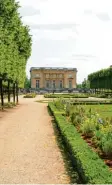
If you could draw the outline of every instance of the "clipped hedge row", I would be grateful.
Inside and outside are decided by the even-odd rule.
[[[86,94],[45,94],[44,97],[47,98],[87,98],[90,97]]]
[[[110,102],[106,102],[100,101],[101,102],[97,101],[95,102],[93,101],[89,102],[91,101],[87,101],[83,102],[85,101],[81,102],[80,101],[78,102],[73,102],[73,105],[100,105],[98,104],[103,105],[109,104],[108,105],[112,104],[111,100]]]
[[[55,105],[51,102],[48,103],[50,104],[48,104],[51,112],[54,116],[54,112],[56,114],[61,114],[61,115],[66,113],[64,112],[66,111],[57,109]]]
[[[93,151],[91,149],[88,145],[81,137],[74,126],[66,121],[66,118],[60,114],[56,113],[56,111],[55,107],[51,101],[49,104],[49,107],[54,116],[58,127],[63,137],[65,142],[68,149],[71,154],[73,161],[76,164],[77,168],[77,169],[84,182],[82,183],[99,184],[112,184],[112,172],[110,172],[109,168],[104,163],[102,159],[100,159],[98,155]]]

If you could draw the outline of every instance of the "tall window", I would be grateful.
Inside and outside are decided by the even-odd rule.
[[[71,78],[73,77],[72,74],[69,74],[68,77]]]
[[[39,88],[40,86],[40,81],[38,80],[36,80],[36,88]]]
[[[69,88],[72,88],[72,80],[69,80]]]
[[[62,79],[59,83],[59,87],[62,88]]]
[[[55,80],[53,80],[53,88],[55,88]]]
[[[50,80],[46,81],[46,88],[49,88],[50,86],[49,81]]]

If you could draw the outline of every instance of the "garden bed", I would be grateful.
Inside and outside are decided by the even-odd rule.
[[[72,162],[77,166],[77,169],[83,180],[83,183],[98,184],[111,184],[112,182],[112,174],[109,169],[108,166],[106,166],[102,159],[99,158],[99,157],[88,145],[81,137],[76,128],[69,122],[66,119],[62,114],[57,114],[58,110],[54,104],[50,102],[49,105],[49,107],[55,118],[55,120],[62,135],[66,144],[66,146],[70,153],[72,158]]]
[[[101,158],[104,159],[105,163],[112,169],[112,116],[111,118],[112,112],[112,105],[94,105],[90,106],[86,105],[80,106],[81,105],[76,106],[72,105],[67,106],[69,107],[66,106],[66,112],[65,110],[66,119],[70,121],[77,129],[77,130],[81,135],[83,139],[87,142],[89,146],[91,146],[94,151],[96,151]]]

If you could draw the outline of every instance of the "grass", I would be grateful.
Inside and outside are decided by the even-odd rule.
[[[50,103],[48,102],[53,100],[51,100],[38,100],[35,102],[42,103]]]
[[[102,118],[108,118],[106,117],[111,118],[112,116],[112,105],[84,105],[84,108],[85,106],[87,111],[88,109],[89,111],[90,107],[93,112],[97,112]]]

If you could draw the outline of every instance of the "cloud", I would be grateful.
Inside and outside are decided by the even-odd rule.
[[[109,13],[98,13],[96,14],[97,18],[98,18],[103,21],[109,21],[110,19],[109,15],[107,14]]]
[[[22,21],[26,24],[30,26],[31,33],[33,36],[32,55],[28,61],[27,68],[27,74],[31,66],[46,66],[73,67],[78,69],[77,81],[80,82],[90,73],[98,70],[102,68],[105,68],[111,65],[112,58],[112,54],[111,50],[112,46],[112,21],[109,19],[112,19],[111,0],[91,0],[93,1],[87,0],[83,1],[83,0],[47,0],[19,0],[22,7],[23,6],[21,14],[23,16]]]
[[[77,24],[65,24],[67,23],[63,24],[35,24],[29,23],[30,27],[33,29],[49,30],[56,30],[67,29],[71,29],[75,28],[76,30],[77,26],[80,26]]]
[[[90,54],[73,54],[72,56],[80,58],[94,58],[96,57]]]
[[[21,16],[26,17],[24,16],[29,16],[40,15],[40,10],[35,8],[31,6],[24,6],[19,9],[19,14],[20,12]]]
[[[85,11],[84,9],[84,14],[87,15],[91,15],[93,13],[91,9],[86,9]]]

